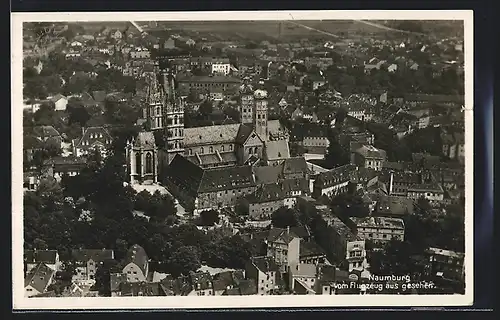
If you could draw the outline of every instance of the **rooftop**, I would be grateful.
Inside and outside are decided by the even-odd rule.
[[[400,229],[404,229],[404,224],[403,220],[399,218],[377,217],[370,217],[358,218],[356,217],[351,219],[355,222],[358,228],[361,227],[370,227],[381,228]]]

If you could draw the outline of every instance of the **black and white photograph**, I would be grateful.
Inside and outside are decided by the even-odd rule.
[[[41,309],[283,307],[332,306],[463,305],[472,303],[472,191],[473,171],[472,13],[467,11],[303,12],[257,12],[13,14],[12,55],[13,288],[14,308]]]

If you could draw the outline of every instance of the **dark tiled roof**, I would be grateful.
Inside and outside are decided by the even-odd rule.
[[[80,250],[72,250],[72,256],[75,261],[86,262],[92,259],[92,260],[96,262],[100,262],[106,260],[110,260],[114,259],[114,252],[113,250],[103,249],[82,249]]]
[[[443,103],[451,102],[454,103],[463,103],[464,99],[464,96],[460,95],[449,95],[429,94],[408,94],[404,95],[404,100],[407,101],[428,102]]]
[[[204,171],[203,169],[180,155],[176,155],[172,161],[169,166],[166,174],[169,181],[174,184],[179,188],[182,189],[191,196],[195,197],[197,195],[199,187],[203,177]]]
[[[253,170],[255,174],[256,179],[256,183],[260,184],[271,183],[276,183],[280,179],[282,171],[282,167],[280,166],[257,166],[259,167],[254,167]]]
[[[285,198],[285,194],[280,184],[276,183],[271,184],[265,184],[258,187],[256,191],[252,194],[247,197],[247,200],[251,203],[262,203],[271,202],[284,199]]]
[[[320,188],[324,188],[350,181],[351,176],[352,172],[356,170],[355,166],[351,164],[346,165],[342,166],[332,169],[328,171],[319,173],[317,177],[315,182]]]
[[[126,265],[130,263],[133,263],[137,265],[145,275],[146,271],[146,267],[148,263],[148,257],[144,249],[140,246],[136,244],[135,243],[128,251],[124,260],[124,265]]]
[[[328,130],[327,126],[317,124],[309,123],[303,124],[298,124],[293,127],[291,132],[291,136],[292,140],[300,141],[307,137],[327,137]]]
[[[50,126],[38,126],[33,128],[33,132],[35,136],[42,139],[43,140],[49,138],[56,137],[60,137],[60,135],[59,133],[54,127]]]
[[[300,258],[304,258],[312,256],[325,255],[324,251],[316,242],[312,241],[304,242],[306,241],[301,241],[300,244]]]
[[[185,147],[188,148],[192,146],[203,145],[211,145],[219,143],[235,143],[239,136],[241,124],[227,124],[225,125],[220,125],[200,127],[188,128],[184,128],[184,139]]]
[[[93,98],[94,100],[99,103],[100,102],[104,102],[106,98],[106,92],[104,91],[94,91],[92,92]]]
[[[278,140],[274,141],[268,141],[266,144],[266,155],[269,160],[282,159],[286,159],[290,157],[290,153],[289,149],[288,142],[287,140]]]
[[[23,149],[25,150],[30,149],[34,149],[41,148],[42,144],[40,140],[37,138],[31,135],[25,135],[27,134],[23,135]]]
[[[252,264],[259,270],[264,273],[271,272],[277,272],[279,269],[276,263],[271,257],[263,256],[261,257],[252,257],[251,260]]]
[[[138,282],[134,283],[130,283],[124,282],[126,283],[121,283],[120,287],[121,295],[124,296],[166,296],[167,294],[163,286],[159,283],[148,283],[144,282],[140,283]]]
[[[274,242],[281,238],[286,242],[284,243],[288,243],[291,241],[295,238],[299,238],[300,237],[290,230],[278,228],[273,228],[271,229],[270,229],[266,240],[269,242]]]
[[[45,165],[56,166],[75,165],[79,165],[84,166],[87,162],[86,158],[71,156],[67,157],[57,156],[59,157],[55,157],[51,158],[45,162]]]
[[[252,167],[248,166],[236,166],[238,167],[233,167],[210,169],[204,171],[198,190],[200,193],[235,189],[240,188],[252,187],[256,185],[253,176]]]
[[[203,83],[232,83],[236,84],[241,83],[241,80],[237,78],[225,76],[190,76],[188,77],[179,77],[178,81],[181,82]]]
[[[212,287],[212,281],[213,281],[212,277],[209,272],[191,272],[190,275],[190,280],[195,290],[202,290],[211,289]]]
[[[370,145],[365,145],[355,151],[358,153],[364,156],[364,157],[385,159],[386,157],[386,151],[381,149],[376,148]]]
[[[292,192],[298,191],[305,192],[303,193],[309,192],[310,189],[308,180],[304,178],[299,178],[301,179],[286,179],[280,182],[283,191],[287,197],[288,196],[292,195]]]
[[[39,292],[43,293],[47,287],[54,273],[54,271],[48,267],[45,263],[39,263],[36,267],[31,270],[26,277],[24,283],[25,287],[31,286]]]
[[[81,139],[77,142],[76,147],[83,149],[89,149],[97,144],[101,144],[105,146],[109,146],[108,140],[111,143],[112,138],[107,129],[103,127],[87,127]],[[84,146],[83,142],[87,142]]]
[[[376,207],[376,214],[379,215],[386,215],[384,214],[401,216],[405,215],[412,214],[414,208],[412,200],[405,197],[389,196],[384,197],[380,197],[377,202]]]
[[[110,274],[110,286],[111,292],[121,291],[120,290],[122,282],[123,283],[127,282],[127,275],[122,273],[112,273],[114,274]]]
[[[247,125],[242,124],[239,128],[235,141],[236,143],[243,144],[253,132],[253,128]]]
[[[192,291],[192,287],[188,280],[188,278],[184,277],[180,277],[176,279],[166,279],[160,282],[160,283],[164,289],[167,293],[167,295],[174,296],[186,296]]]
[[[283,163],[283,173],[284,175],[291,174],[304,173],[304,174],[308,172],[307,163],[304,157],[293,157],[291,158],[285,159]]]
[[[135,148],[142,148],[140,147],[147,149],[154,149],[156,145],[155,138],[153,132],[148,132],[142,131],[144,132],[139,132],[139,133],[136,139],[134,140],[133,144]]]
[[[214,290],[218,291],[225,290],[229,288],[237,287],[238,286],[240,281],[244,279],[244,276],[242,271],[224,271],[226,272],[219,273],[213,276],[213,284]]]
[[[24,254],[24,258],[26,263],[39,263],[54,264],[56,263],[57,255],[58,254],[57,250],[25,250]]]

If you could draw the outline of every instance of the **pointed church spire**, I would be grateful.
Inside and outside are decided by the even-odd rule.
[[[147,80],[148,84],[147,95],[147,103],[150,105],[161,104],[163,103],[164,95],[163,90],[162,90],[156,75],[155,74],[151,74],[148,78]]]

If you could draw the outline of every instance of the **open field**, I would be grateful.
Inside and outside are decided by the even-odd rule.
[[[225,21],[221,22],[215,21],[201,21],[181,22],[167,21],[159,22],[157,28],[149,30],[180,30],[193,31],[203,33],[214,33],[221,36],[230,36],[245,37],[249,39],[276,38],[280,36],[282,40],[293,38],[321,37],[348,36],[355,34],[360,35],[371,35],[398,34],[397,30],[389,30],[388,27],[394,27],[394,21],[378,21],[372,20],[367,23],[351,20],[331,20],[303,21]],[[462,26],[460,22],[454,21],[420,21],[423,31],[435,33],[455,31],[460,32]],[[140,21],[140,25],[148,24]]]

